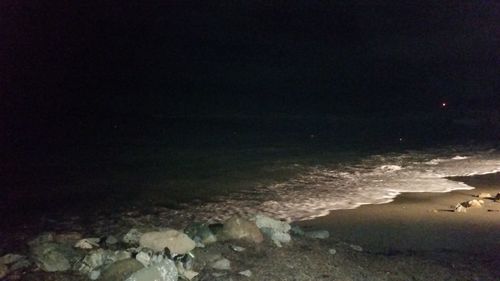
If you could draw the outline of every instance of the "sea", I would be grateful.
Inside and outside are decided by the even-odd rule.
[[[449,119],[417,118],[403,120],[379,118],[256,117],[252,116],[199,118],[189,117],[164,117],[132,118],[112,116],[83,124],[75,120],[74,127],[62,130],[55,125],[36,133],[30,132],[3,151],[1,211],[5,222],[11,224],[23,221],[23,217],[93,216],[133,208],[137,209],[155,207],[171,208],[190,214],[194,220],[220,222],[235,214],[245,215],[259,213],[289,221],[307,220],[326,215],[335,210],[356,208],[366,204],[382,204],[390,202],[399,194],[405,192],[445,192],[474,188],[449,177],[477,175],[500,172],[500,144],[497,140],[498,132],[485,126],[475,125],[468,127]]]

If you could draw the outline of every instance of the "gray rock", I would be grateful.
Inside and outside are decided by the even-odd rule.
[[[124,235],[123,239],[122,237],[123,242],[127,243],[128,244],[139,244],[140,237],[142,236],[142,233],[137,230],[138,229],[133,228],[131,229],[130,229],[128,233]]]
[[[75,264],[74,268],[80,272],[83,273],[87,274],[97,269],[105,264],[106,256],[106,251],[102,249],[98,249],[91,252],[85,256],[83,260]]]
[[[332,248],[328,250],[329,254],[334,255],[337,253],[336,249]]]
[[[44,271],[50,272],[61,271],[65,271],[70,269],[72,264],[80,259],[80,255],[74,250],[70,246],[49,242],[32,246],[31,251],[32,257],[38,267]]]
[[[256,215],[255,218],[255,224],[256,224],[258,228],[269,228],[276,232],[280,232],[285,233],[289,232],[291,228],[290,224],[286,222],[281,221],[273,219],[269,217],[261,215]]]
[[[361,246],[353,244],[350,244],[349,247],[354,250],[360,252],[364,251],[363,250],[363,248]]]
[[[109,235],[106,239],[106,241],[105,241],[107,245],[113,245],[118,243],[118,239],[112,235]]]
[[[190,225],[184,230],[184,233],[190,237],[192,239],[196,241],[198,237],[200,242],[204,244],[205,245],[211,244],[217,242],[217,239],[210,229],[206,224],[198,223],[194,223]]]
[[[98,238],[86,238],[78,241],[74,246],[76,248],[85,249],[89,249],[98,248],[99,246],[100,239]]]
[[[46,232],[39,235],[35,238],[32,240],[28,242],[28,244],[30,247],[34,247],[41,244],[49,242],[54,242],[55,240],[55,233],[51,232]]]
[[[224,258],[220,259],[211,264],[211,266],[213,269],[220,270],[231,270],[230,262],[228,259]]]
[[[230,247],[233,251],[238,252],[242,252],[246,250],[246,248],[240,246],[234,245],[230,245]]]
[[[141,247],[146,247],[158,252],[160,252],[167,248],[169,249],[171,253],[175,255],[178,254],[182,255],[187,253],[195,248],[195,242],[185,234],[179,231],[171,229],[166,231],[157,231],[144,233],[141,237],[139,243]]]
[[[10,254],[10,253],[5,255],[1,257],[0,258],[0,263],[8,265],[16,262],[22,259],[25,259],[26,257],[22,255],[14,254]]]
[[[143,268],[143,265],[135,259],[127,259],[121,260],[116,262],[112,264],[104,270],[102,272],[99,280],[104,281],[123,281],[135,272]]]
[[[125,281],[178,281],[178,272],[174,262],[166,258],[161,260],[154,262],[150,267],[141,269],[137,271],[130,276]]]
[[[22,259],[17,261],[10,266],[10,271],[15,271],[21,269],[26,268],[31,266],[31,262],[26,258],[24,258]]]
[[[90,276],[88,277],[92,280],[97,280],[99,277],[101,273],[99,270],[93,270],[95,271],[91,271],[88,276]]]
[[[8,273],[9,271],[8,267],[4,264],[0,263],[0,278],[1,278],[5,277]]]
[[[152,256],[152,255],[146,252],[141,251],[136,255],[135,259],[140,262],[140,263],[146,267],[150,264]]]
[[[305,234],[304,230],[300,227],[296,225],[292,225],[294,226],[291,226],[291,230],[290,231],[293,235],[300,236],[304,236]]]
[[[290,234],[282,232],[277,231],[271,228],[263,227],[262,226],[261,230],[263,234],[271,239],[276,246],[281,247],[282,247],[281,243],[287,243],[291,241],[291,237]]]
[[[240,271],[239,274],[247,277],[251,277],[252,276],[252,272],[250,270],[246,270],[244,271]]]
[[[309,231],[305,232],[305,236],[309,238],[318,239],[326,239],[330,236],[328,231],[326,230],[315,230],[313,231]]]

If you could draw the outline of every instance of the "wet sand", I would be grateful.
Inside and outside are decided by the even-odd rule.
[[[365,205],[353,210],[342,210],[334,211],[327,216],[299,223],[305,228],[312,229],[328,229],[334,239],[345,241],[363,246],[367,251],[377,253],[420,252],[441,252],[450,251],[482,255],[500,263],[500,203],[489,199],[484,199],[485,205],[481,208],[468,208],[467,213],[456,213],[452,211],[456,203],[477,199],[476,195],[483,192],[489,193],[494,197],[500,190],[500,173],[469,177],[453,178],[453,180],[461,181],[476,188],[472,190],[464,190],[445,193],[405,193],[400,195],[392,203],[377,205]]]

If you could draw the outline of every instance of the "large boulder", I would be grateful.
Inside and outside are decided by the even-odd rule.
[[[237,240],[241,239],[257,243],[261,243],[264,239],[262,234],[260,230],[256,224],[241,217],[235,216],[225,222],[221,233],[224,239],[237,239]]]
[[[104,281],[122,281],[131,276],[134,272],[138,271],[143,268],[143,265],[135,259],[125,259],[116,262],[112,264],[108,267],[102,272],[99,280]]]
[[[174,262],[168,259],[158,256],[158,260],[154,262],[151,266],[138,270],[124,281],[178,281],[178,272]]]
[[[167,247],[172,255],[180,255],[185,254],[195,248],[195,242],[185,234],[179,231],[175,230],[168,230],[164,231],[157,231],[144,233],[140,238],[139,243],[141,247],[146,247],[158,252],[162,251]]]
[[[68,245],[59,244],[51,242],[47,242],[36,245],[31,248],[31,254],[33,259],[40,269],[47,272],[64,271],[69,270],[74,262],[79,261],[80,255]]]

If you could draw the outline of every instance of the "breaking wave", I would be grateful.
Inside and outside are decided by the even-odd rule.
[[[306,220],[329,214],[331,210],[346,209],[353,209],[365,204],[379,204],[391,202],[398,194],[405,192],[448,192],[454,190],[465,190],[474,188],[463,183],[447,179],[447,177],[476,175],[500,172],[500,153],[493,149],[487,150],[461,149],[447,149],[428,151],[409,151],[402,153],[392,153],[372,155],[353,162],[306,166],[302,167],[300,172],[287,180],[257,187],[253,190],[234,194],[220,198],[215,202],[205,203],[199,206],[190,206],[188,209],[194,218],[213,222],[222,221],[235,214],[246,215],[257,213],[262,213],[273,217],[290,221]]]

